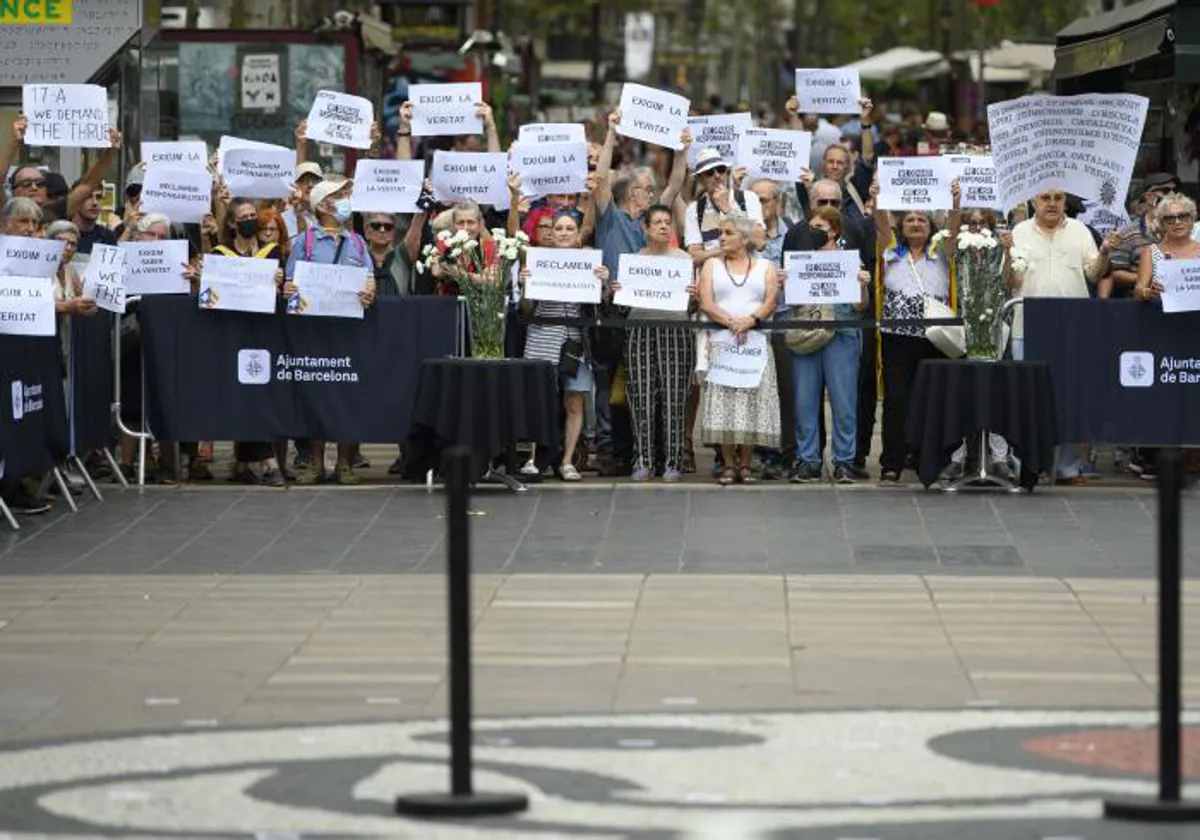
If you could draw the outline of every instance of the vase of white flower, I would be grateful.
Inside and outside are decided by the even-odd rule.
[[[964,323],[968,358],[995,358],[998,353],[992,326],[1007,296],[1002,271],[1004,250],[991,231],[985,228],[978,232],[962,231],[958,234],[956,263],[960,314]]]

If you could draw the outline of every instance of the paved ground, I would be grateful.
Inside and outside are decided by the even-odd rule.
[[[486,491],[473,502],[477,782],[482,788],[527,791],[534,803],[526,816],[479,825],[422,825],[389,815],[395,794],[444,787],[445,654],[442,495],[417,489],[113,492],[77,515],[34,519],[17,535],[0,530],[0,827],[10,838],[55,837],[576,837],[951,840],[1196,838],[1198,831],[1108,824],[1098,819],[1103,797],[1152,793],[1156,677],[1153,495],[1089,489],[1022,496],[950,497],[907,490],[571,488],[555,485],[525,497]],[[1189,795],[1200,798],[1200,621],[1185,625]],[[1197,500],[1186,500],[1188,573],[1200,572]],[[1184,587],[1187,618],[1200,609],[1200,580]]]

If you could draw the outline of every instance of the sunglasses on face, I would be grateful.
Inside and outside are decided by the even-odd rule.
[[[42,189],[46,187],[46,181],[43,179],[24,179],[14,183],[14,189]]]
[[[841,207],[841,199],[827,198],[816,199],[816,207]]]
[[[1182,213],[1178,214],[1170,214],[1161,216],[1163,222],[1167,224],[1174,224],[1186,222],[1190,222],[1192,218],[1192,214],[1188,213]]]
[[[369,224],[369,228],[375,231],[386,232],[394,230],[396,226],[392,223],[384,222],[373,222]]]

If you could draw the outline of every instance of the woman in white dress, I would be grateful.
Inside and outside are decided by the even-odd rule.
[[[715,363],[730,341],[744,345],[756,329],[774,313],[780,286],[779,274],[769,260],[754,258],[748,249],[749,238],[754,234],[755,223],[743,213],[735,212],[722,219],[720,233],[721,256],[707,260],[701,271],[699,283],[700,306],[709,319],[725,328],[711,336],[709,356]],[[764,341],[765,369],[756,388],[734,388],[705,382],[701,405],[701,431],[704,444],[725,447],[726,465],[717,481],[724,486],[734,482],[749,483],[754,481],[750,466],[754,446],[778,448],[780,437],[779,405],[774,362],[769,341]]]

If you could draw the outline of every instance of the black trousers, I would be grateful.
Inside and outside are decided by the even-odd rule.
[[[858,374],[858,393],[856,413],[857,429],[856,454],[856,465],[860,468],[864,467],[869,456],[874,434],[878,396],[878,365],[877,351],[880,333],[876,330],[862,330],[863,345]]]
[[[255,463],[264,461],[275,456],[274,445],[268,442],[247,442],[239,441],[234,443],[234,455],[235,461],[245,463]]]
[[[922,337],[881,333],[884,396],[883,400],[882,437],[883,450],[880,459],[881,470],[902,473],[910,450],[905,439],[905,425],[909,411],[911,394],[920,362],[927,359],[946,358],[928,340]]]
[[[797,445],[795,432],[796,420],[794,385],[792,377],[792,355],[786,344],[785,334],[779,331],[771,333],[771,339],[775,365],[780,413],[780,428],[781,434],[779,452],[781,465],[787,469],[795,462]],[[823,411],[822,413],[821,439],[824,440]]]

